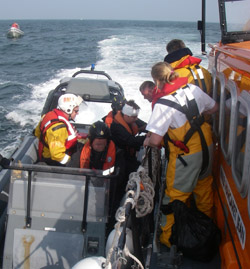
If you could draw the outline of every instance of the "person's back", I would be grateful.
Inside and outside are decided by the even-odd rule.
[[[212,81],[210,72],[200,65],[201,59],[196,57],[191,56],[193,55],[190,49],[186,47],[184,41],[177,39],[173,39],[168,43],[166,47],[168,54],[165,56],[164,61],[170,64],[174,70],[174,71],[178,73],[180,77],[188,77],[188,83],[194,84],[200,87],[203,91],[209,95],[211,94]]]

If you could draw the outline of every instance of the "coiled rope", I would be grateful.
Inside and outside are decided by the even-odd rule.
[[[135,208],[137,218],[143,217],[152,212],[154,205],[154,197],[155,193],[154,188],[160,165],[160,151],[157,149],[152,149],[152,177],[155,177],[155,180],[151,180],[151,179],[148,175],[148,164],[147,160],[148,156],[147,151],[142,162],[142,165],[138,168],[137,172],[133,172],[129,175],[129,179],[126,187],[126,191],[125,200],[122,206],[117,209],[115,217],[117,222],[115,226],[115,235],[113,239],[112,244],[107,255],[106,260],[105,269],[110,263],[111,257],[117,243],[117,239],[121,233],[120,229],[121,225],[125,220],[125,215],[126,205],[131,202],[131,208],[134,209]],[[122,255],[116,252],[114,259],[115,263],[124,261],[125,257],[127,256],[131,258],[138,264],[140,268],[144,268],[140,261],[132,254],[130,252],[126,245],[122,251]]]

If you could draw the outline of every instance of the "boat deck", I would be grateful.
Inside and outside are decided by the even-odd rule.
[[[217,254],[210,262],[202,262],[193,260],[183,256],[182,253],[176,253],[174,248],[170,249],[162,245],[160,245],[160,252],[155,257],[153,254],[153,258],[151,262],[150,268],[159,269],[173,268],[186,269],[217,269],[221,268],[221,264],[219,252]]]

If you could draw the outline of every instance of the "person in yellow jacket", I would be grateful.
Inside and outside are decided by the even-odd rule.
[[[167,44],[166,49],[168,53],[165,57],[164,61],[170,64],[174,71],[178,73],[180,77],[188,77],[188,82],[200,87],[204,92],[211,96],[212,81],[210,72],[206,69],[200,65],[201,59],[193,56],[193,55],[190,49],[186,47],[185,43],[179,39],[173,39]]]
[[[58,100],[58,104],[57,108],[52,110],[45,114],[37,126],[34,133],[39,139],[38,152],[39,156],[39,160],[44,162],[50,165],[61,166],[65,166],[69,161],[72,153],[72,149],[76,146],[77,140],[77,132],[73,125],[70,122],[70,120],[74,120],[76,116],[79,111],[79,106],[82,102],[82,98],[73,94],[65,94],[60,96]]]
[[[204,113],[210,114],[217,111],[218,106],[214,100],[195,85],[191,84],[187,84],[188,80],[186,77],[179,77],[177,73],[173,71],[171,66],[165,62],[156,63],[152,68],[151,73],[156,85],[152,100],[153,110],[146,129],[150,132],[150,136],[145,139],[144,146],[158,147],[164,139],[165,148],[168,149],[168,160],[166,176],[166,184],[165,195],[163,199],[163,206],[177,199],[185,203],[193,193],[195,202],[198,209],[210,217],[212,217],[213,200],[211,167],[212,163],[212,149],[213,149],[211,128],[209,124],[205,122],[201,114]],[[174,218],[173,214],[163,215],[161,221],[162,233],[159,240],[164,244],[170,247],[171,228],[174,223]]]

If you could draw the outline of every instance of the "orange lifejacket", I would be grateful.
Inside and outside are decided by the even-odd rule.
[[[109,169],[110,168],[114,166],[116,157],[116,148],[114,142],[111,140],[110,139],[108,146],[107,152],[103,165],[103,170]],[[89,169],[90,168],[90,164],[91,148],[90,141],[87,141],[83,148],[81,152],[80,159],[80,168],[85,168]]]
[[[121,124],[130,134],[135,135],[137,134],[139,130],[138,131],[138,127],[136,123],[132,123],[131,125],[128,125],[125,121],[120,111],[118,111],[114,118],[114,121],[117,123]]]
[[[64,114],[61,110],[57,109],[53,109],[53,110],[47,113],[42,120],[40,124],[40,130],[41,134],[40,136],[38,148],[38,152],[40,160],[42,160],[42,154],[44,146],[48,147],[47,143],[46,145],[45,139],[46,131],[53,125],[60,122],[64,123],[64,127],[66,127],[68,132],[68,137],[65,143],[66,150],[70,149],[71,148],[76,145],[77,141],[76,131],[69,121],[65,118]]]
[[[105,119],[105,123],[108,125],[109,129],[114,119],[113,115],[113,111],[110,111],[107,115]]]

